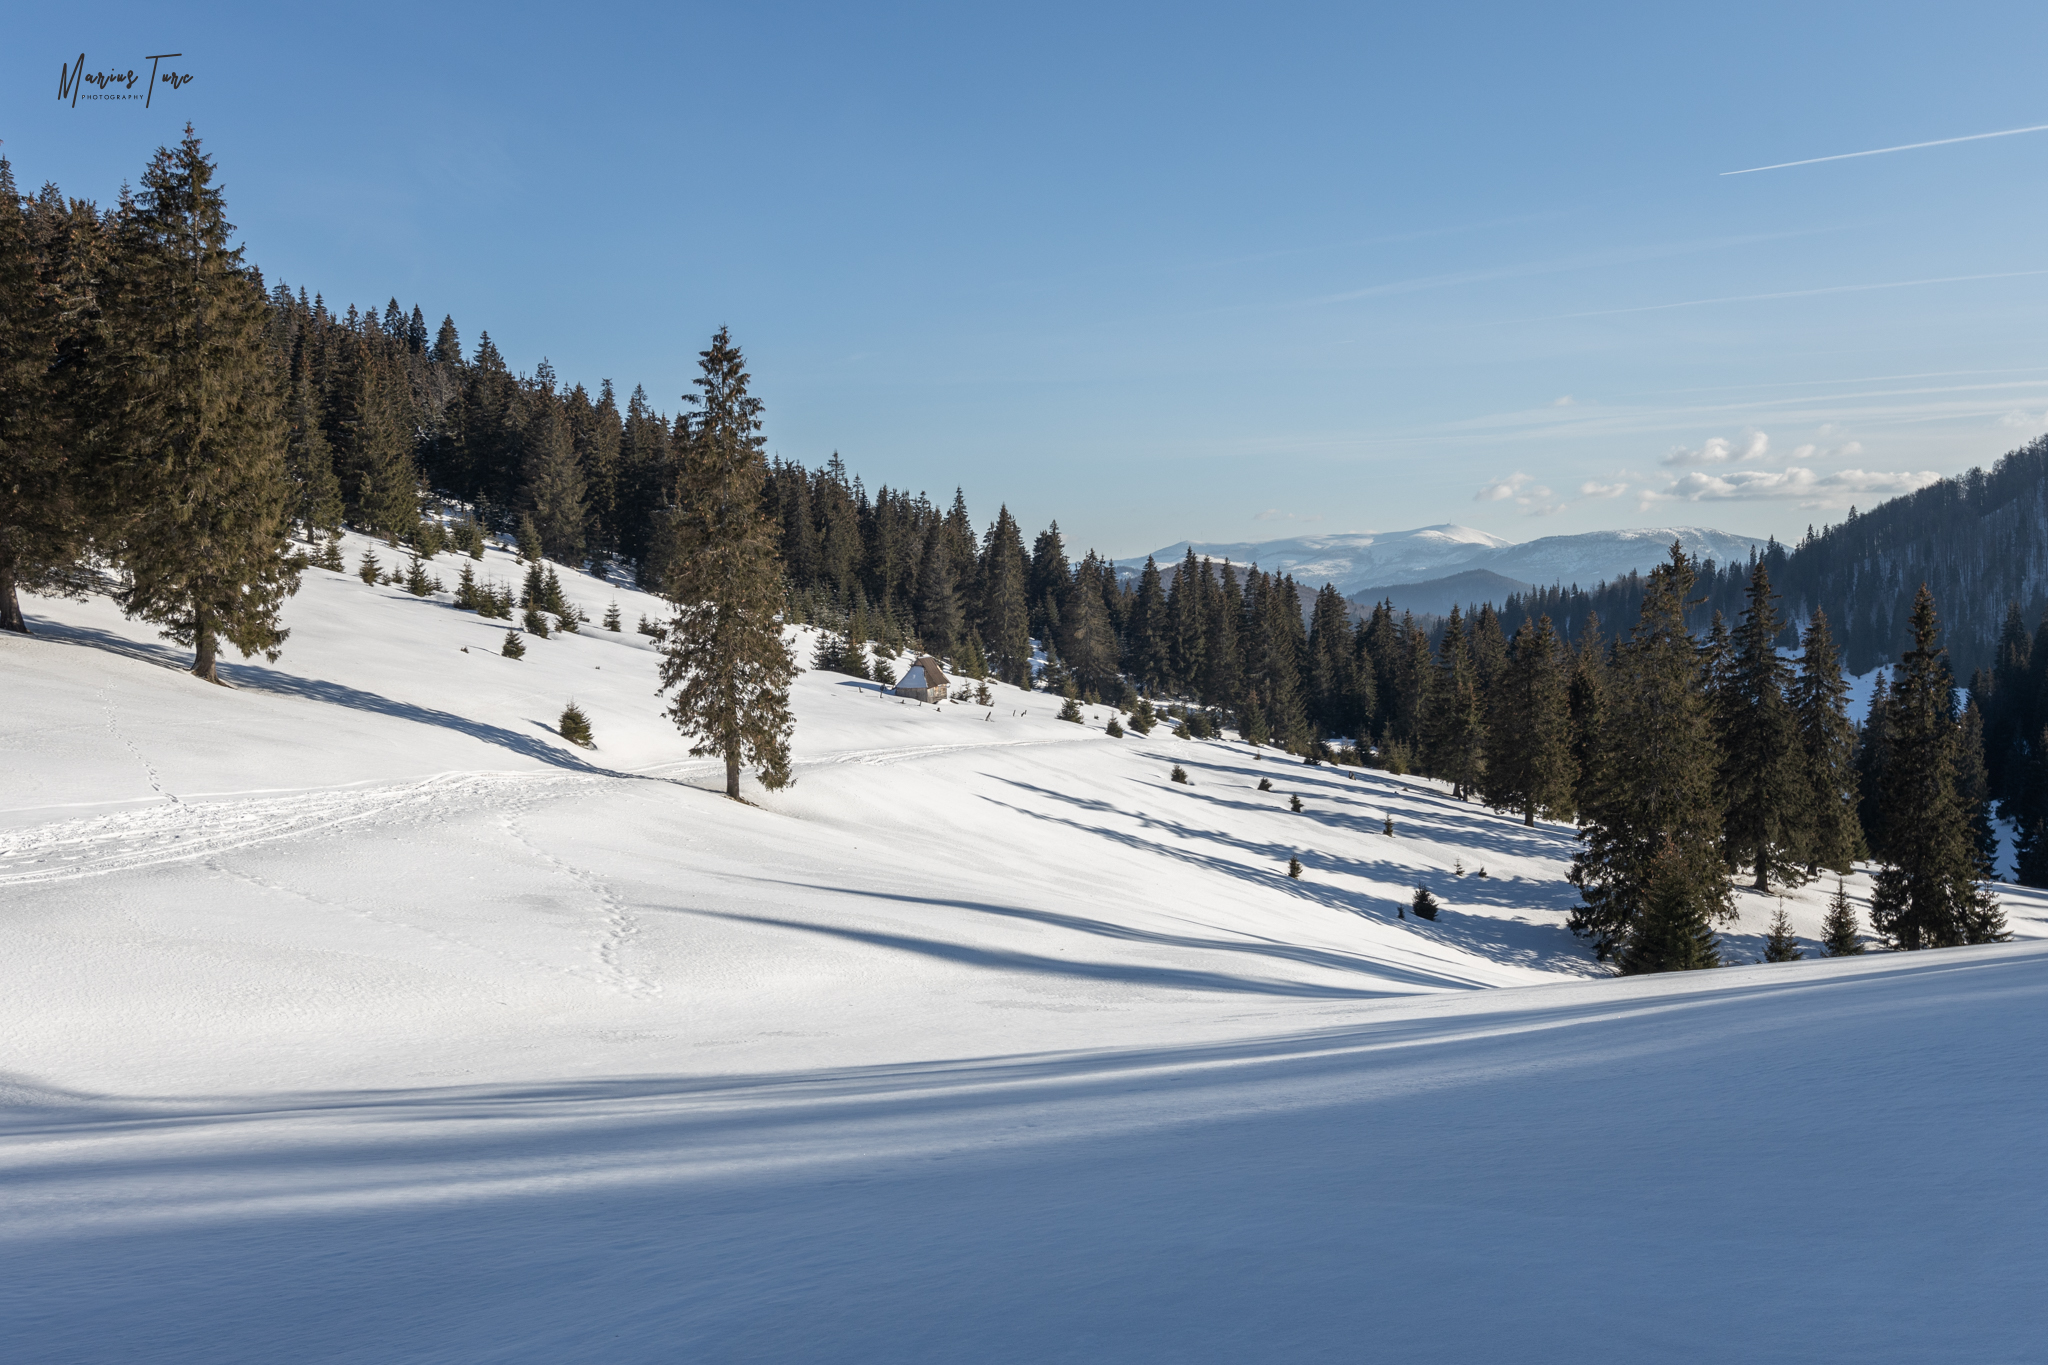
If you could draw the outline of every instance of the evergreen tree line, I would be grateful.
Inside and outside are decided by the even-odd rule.
[[[2002,457],[1991,470],[1975,469],[1886,502],[1864,514],[1852,508],[1844,522],[1818,530],[1811,527],[1794,548],[1770,542],[1760,554],[1787,605],[1787,630],[1779,643],[1796,648],[1791,627],[1825,610],[1848,672],[1859,675],[1887,664],[1913,648],[1912,620],[1918,588],[1925,584],[1951,612],[1943,632],[1959,675],[1994,666],[2004,642],[2002,603],[2017,602],[2028,620],[2048,609],[2048,436]],[[1590,588],[1553,586],[1510,595],[1497,609],[1510,634],[1525,620],[1546,614],[1569,639],[1594,615],[1608,621],[1634,619],[1648,590],[1648,575],[1634,574]],[[1700,564],[1687,620],[1699,631],[1717,609],[1732,619],[1745,597],[1750,565],[1737,562],[1718,565]]]

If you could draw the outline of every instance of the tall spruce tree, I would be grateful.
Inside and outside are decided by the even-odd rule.
[[[1465,800],[1478,791],[1483,777],[1485,746],[1484,716],[1476,669],[1458,606],[1452,605],[1440,646],[1434,678],[1427,693],[1423,751],[1425,772],[1451,782],[1453,799]]]
[[[60,430],[62,410],[51,390],[50,375],[57,358],[59,303],[45,270],[7,160],[0,159],[0,629],[28,633],[16,587],[40,587],[75,562],[82,547],[84,524],[80,479]]]
[[[194,647],[193,674],[216,683],[219,643],[275,658],[287,634],[278,619],[283,600],[298,588],[297,564],[287,553],[293,491],[285,466],[286,429],[264,338],[268,308],[260,284],[234,247],[212,161],[189,125],[177,149],[161,148],[143,175],[141,195],[121,214],[113,316],[119,383],[115,443],[124,503],[134,511],[121,527],[116,552],[126,580],[120,598],[126,612],[159,625],[167,637]]]
[[[760,434],[762,402],[751,394],[743,356],[723,327],[700,357],[699,392],[685,399],[699,410],[690,422],[681,475],[681,507],[668,528],[675,541],[664,588],[677,610],[662,646],[661,690],[675,693],[668,714],[683,733],[697,738],[694,754],[718,754],[726,764],[726,796],[738,800],[741,767],[753,767],[771,791],[791,783],[788,695],[795,664],[783,639],[779,614],[783,599],[776,530],[763,512],[761,495],[767,472]]]
[[[1599,765],[1579,814],[1581,846],[1569,875],[1585,900],[1571,918],[1573,932],[1590,939],[1602,961],[1630,953],[1627,970],[1668,970],[1712,957],[1711,941],[1700,938],[1705,920],[1733,916],[1722,868],[1720,807],[1715,793],[1716,746],[1700,658],[1686,627],[1685,607],[1695,579],[1694,565],[1675,542],[1669,560],[1650,573],[1637,625],[1610,664]],[[1634,943],[1640,929],[1649,935],[1639,949]]]
[[[983,592],[979,616],[979,630],[990,666],[1001,681],[1015,686],[1030,687],[1032,662],[1025,562],[1020,530],[1004,504],[984,537],[979,575]]]
[[[1790,671],[1774,643],[1784,625],[1774,606],[1766,562],[1759,557],[1751,572],[1746,608],[1722,665],[1719,698],[1724,845],[1730,867],[1748,864],[1754,867],[1753,889],[1768,893],[1774,869],[1783,880],[1804,846],[1811,799],[1799,743],[1797,717],[1786,695]]]
[[[1864,851],[1862,831],[1857,817],[1858,793],[1854,763],[1855,731],[1845,709],[1848,692],[1825,611],[1816,610],[1803,635],[1801,662],[1792,689],[1807,802],[1804,857],[1810,877],[1823,869],[1845,874]]]
[[[964,642],[964,625],[957,592],[952,553],[942,523],[934,523],[927,532],[918,579],[917,621],[918,633],[925,649],[939,657],[951,658]]]
[[[1909,950],[1993,941],[2005,937],[2002,910],[1978,881],[1988,871],[1979,862],[1956,778],[1962,735],[1932,593],[1923,584],[1915,599],[1911,622],[1913,646],[1901,659],[1890,697],[1890,731],[1883,767],[1880,807],[1883,867],[1877,875],[1871,914],[1873,927],[1896,947]]]
[[[1569,815],[1573,808],[1574,776],[1571,752],[1571,722],[1566,658],[1547,614],[1518,628],[1489,700],[1486,754],[1482,791],[1489,806],[1521,811],[1526,826],[1532,826],[1539,811],[1551,819]]]
[[[569,417],[551,382],[536,384],[526,397],[522,439],[523,495],[540,538],[540,552],[550,559],[579,567],[583,561],[588,515],[585,480],[577,455]]]

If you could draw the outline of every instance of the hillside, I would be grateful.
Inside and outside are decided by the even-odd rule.
[[[910,705],[845,677],[806,670],[795,684],[797,786],[735,805],[659,713],[650,641],[630,628],[660,605],[624,586],[561,570],[567,594],[594,619],[617,600],[628,629],[530,641],[523,661],[500,656],[503,624],[318,569],[287,608],[284,656],[226,665],[232,692],[185,676],[182,656],[101,601],[28,600],[33,638],[0,637],[0,925],[0,1170],[8,1185],[0,1264],[11,1359],[560,1359],[600,1340],[609,1359],[1042,1360],[1078,1349],[1109,1359],[1348,1355],[1365,1338],[1406,1359],[1470,1359],[1500,1345],[1461,1305],[1484,1297],[1528,1360],[1574,1360],[1613,1341],[1632,1359],[1695,1359],[1708,1329],[1732,1358],[2019,1359],[2039,1336],[2039,1088],[2003,1060],[2039,1051],[2048,977],[2048,897],[2008,889],[2015,945],[1613,981],[1564,929],[1571,830],[1498,818],[1426,781],[1263,758],[1241,743],[1107,737],[1105,708],[1067,725],[1045,695],[996,685],[990,707]],[[1971,1235],[1929,1268],[1914,1303],[1867,1288],[1959,1225]],[[1775,899],[1746,895],[1726,949],[1750,962]],[[571,697],[593,717],[596,751],[566,745],[551,727]],[[1811,950],[1826,886],[1785,898]],[[1418,883],[1446,902],[1434,925],[1398,916]],[[1742,1297],[1673,1295],[1676,1266]],[[482,576],[513,579],[511,557],[491,549]]]

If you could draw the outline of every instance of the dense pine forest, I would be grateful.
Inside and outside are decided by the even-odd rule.
[[[1872,928],[1898,948],[1992,941],[2004,933],[1988,878],[1994,800],[2020,825],[2023,878],[2048,879],[2048,638],[2030,638],[2014,606],[1995,662],[1959,709],[1934,604],[1942,596],[1968,622],[2034,582],[1999,559],[2039,508],[2044,444],[1736,567],[1670,562],[1590,593],[1554,591],[1426,624],[1381,604],[1360,617],[1335,589],[1190,555],[1124,582],[1101,554],[1073,555],[1055,523],[1027,538],[1005,506],[978,531],[962,489],[943,508],[923,493],[867,485],[835,456],[816,468],[768,457],[738,347],[721,331],[682,410],[670,416],[644,389],[565,382],[546,361],[518,373],[483,330],[467,343],[454,319],[399,305],[335,308],[244,263],[208,160],[190,132],[108,210],[47,187],[24,198],[0,161],[0,382],[6,386],[0,495],[0,626],[26,631],[17,592],[104,592],[194,650],[194,673],[216,681],[219,646],[275,655],[287,642],[279,609],[310,565],[341,569],[336,534],[347,525],[413,553],[412,577],[452,540],[480,554],[483,535],[509,537],[535,567],[525,594],[529,620],[545,606],[544,560],[634,579],[678,604],[663,672],[678,722],[728,758],[728,792],[737,797],[740,754],[773,786],[788,779],[787,683],[774,618],[830,629],[813,666],[866,674],[912,644],[963,672],[1065,695],[1119,706],[1142,735],[1160,713],[1184,737],[1237,736],[1303,758],[1426,774],[1500,810],[1580,825],[1578,930],[1627,971],[1711,966],[1733,875],[1761,890],[1881,862]],[[1896,660],[1863,727],[1846,714],[1843,655],[1852,667]],[[511,614],[464,578],[457,605]]]

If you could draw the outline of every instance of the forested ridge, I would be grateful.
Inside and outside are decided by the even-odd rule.
[[[1858,675],[1891,662],[1911,646],[1911,618],[1916,591],[1924,582],[1944,606],[1945,642],[1959,674],[1991,665],[2001,639],[2008,605],[2016,603],[2026,620],[2039,621],[2048,605],[2048,436],[2003,456],[1990,470],[1974,469],[1859,513],[1854,507],[1841,523],[1808,532],[1790,549],[1773,541],[1760,555],[1787,603],[1787,646],[1792,626],[1823,610],[1834,624],[1847,670]],[[1633,574],[1589,588],[1555,586],[1509,596],[1497,609],[1507,630],[1529,616],[1547,614],[1570,636],[1593,613],[1608,621],[1632,619],[1644,598],[1645,576]],[[1688,622],[1699,631],[1717,610],[1732,616],[1744,597],[1748,563],[1703,564]]]

